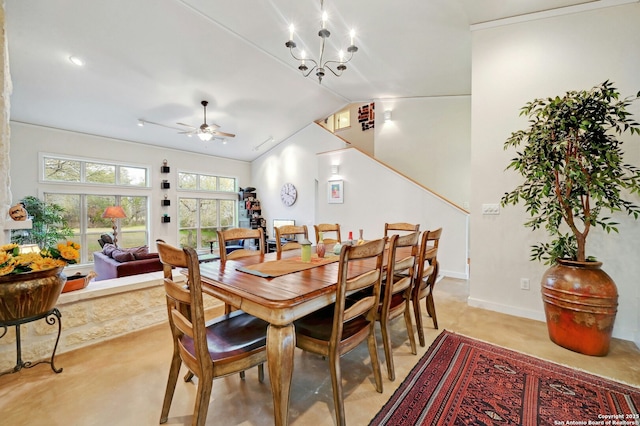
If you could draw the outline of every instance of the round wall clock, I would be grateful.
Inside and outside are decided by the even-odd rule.
[[[293,205],[297,198],[297,191],[294,185],[290,183],[286,183],[282,186],[280,195],[282,201],[284,205],[289,206]]]

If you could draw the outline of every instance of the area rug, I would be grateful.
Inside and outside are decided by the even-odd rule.
[[[640,389],[538,359],[500,347],[444,331],[436,339],[391,398],[374,418],[369,425],[613,425],[640,425]]]

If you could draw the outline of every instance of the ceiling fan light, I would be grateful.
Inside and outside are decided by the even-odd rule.
[[[199,132],[198,135],[199,139],[203,141],[209,141],[213,138],[213,134],[205,132]]]

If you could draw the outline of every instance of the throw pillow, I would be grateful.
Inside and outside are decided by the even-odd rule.
[[[112,252],[111,256],[113,259],[119,262],[123,262],[134,261],[135,257],[132,253],[125,250],[117,249],[116,249]]]
[[[136,259],[138,259],[139,254],[141,256],[148,253],[148,248],[145,244],[145,246],[134,247],[125,249],[127,251],[133,254]]]
[[[108,244],[105,244],[102,251],[103,253],[104,254],[109,257],[112,257],[112,253],[118,248],[115,245],[106,243]]]

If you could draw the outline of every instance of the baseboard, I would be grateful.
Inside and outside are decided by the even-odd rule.
[[[537,311],[519,308],[479,299],[469,297],[467,300],[468,305],[470,306],[497,312],[538,321],[546,322],[544,311]],[[612,337],[633,342],[640,348],[640,331],[626,328],[616,327],[614,326]]]
[[[469,297],[467,300],[468,305],[470,306],[488,310],[506,314],[538,321],[545,322],[546,320],[543,312],[533,310],[518,308],[511,306]]]

